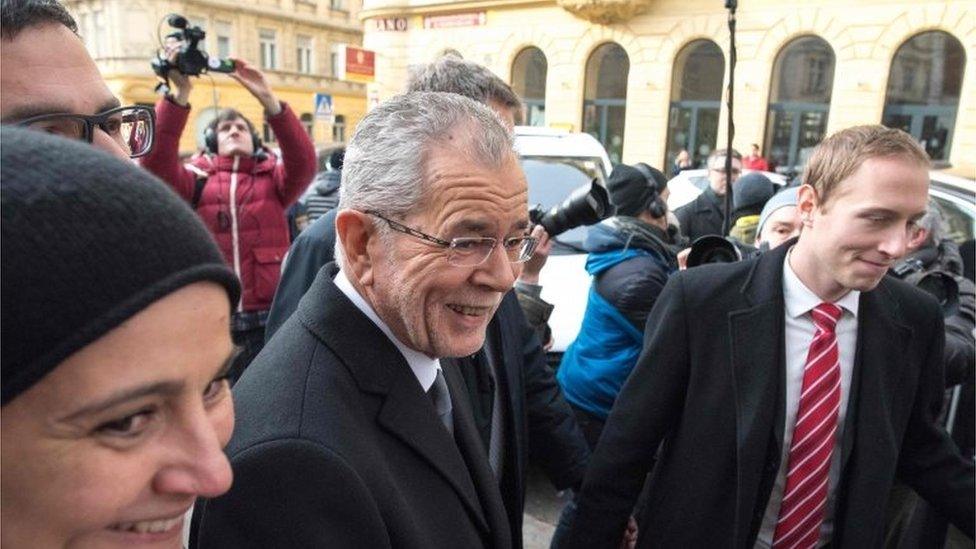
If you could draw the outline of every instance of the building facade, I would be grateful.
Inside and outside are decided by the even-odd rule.
[[[320,148],[346,141],[366,109],[365,84],[338,80],[336,68],[339,44],[361,45],[360,0],[260,0],[243,4],[226,0],[205,0],[182,2],[146,0],[66,0],[65,4],[78,23],[79,32],[110,88],[124,104],[153,104],[158,98],[155,88],[158,82],[149,65],[166,36],[176,30],[167,24],[166,15],[173,13],[185,16],[189,23],[204,28],[207,37],[199,46],[212,56],[241,58],[261,68],[279,99],[288,103],[301,119]],[[274,135],[263,121],[263,108],[249,93],[227,75],[214,73],[196,78],[190,100],[193,111],[180,143],[181,153],[190,153],[203,147],[203,130],[220,108],[234,107],[253,121],[267,145],[275,147]],[[317,93],[331,95],[333,116],[315,116]]]
[[[364,0],[364,46],[377,52],[376,81],[367,87],[371,105],[402,90],[410,65],[427,62],[450,49],[491,68],[526,99],[526,123],[590,132],[604,144],[614,162],[647,162],[668,171],[676,154],[685,148],[699,165],[708,152],[726,143],[729,52],[728,12],[719,0],[476,0],[452,2],[429,0]],[[921,141],[934,159],[968,171],[976,161],[976,0],[838,0],[798,1],[754,0],[740,3],[737,20],[734,84],[734,146],[745,152],[755,142],[770,161],[782,169],[800,168],[812,149],[825,135],[850,125],[880,123],[905,129]]]

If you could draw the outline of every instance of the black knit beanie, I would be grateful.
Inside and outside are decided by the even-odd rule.
[[[188,205],[160,181],[134,165],[102,153],[90,145],[18,128],[0,128],[0,339],[1,407],[37,382],[73,353],[87,346],[157,300],[196,281],[212,281],[225,287],[232,306],[237,303],[240,290],[236,277],[226,265],[209,232]]]
[[[759,172],[752,172],[742,176],[734,183],[733,192],[733,216],[752,215],[758,215],[767,201],[775,194],[774,184],[766,176]]]
[[[616,207],[616,215],[635,217],[648,208],[653,201],[667,186],[667,178],[658,170],[645,164],[641,165],[640,168],[618,163],[613,169],[607,181],[607,187],[611,203]]]

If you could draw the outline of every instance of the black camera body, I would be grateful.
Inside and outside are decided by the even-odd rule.
[[[890,274],[931,294],[940,303],[945,317],[955,316],[959,309],[959,286],[952,274],[938,269],[926,271],[923,259],[916,256],[906,258],[895,265],[889,270]]]
[[[167,36],[178,40],[182,43],[177,54],[172,62],[166,57],[165,53],[161,53],[150,62],[155,74],[166,80],[169,71],[174,69],[184,75],[191,76],[198,76],[207,72],[216,72],[229,73],[234,71],[235,65],[233,61],[216,58],[210,58],[208,54],[199,48],[199,42],[205,38],[206,34],[199,26],[190,26],[186,18],[177,14],[170,14],[166,19],[167,23],[177,31]]]

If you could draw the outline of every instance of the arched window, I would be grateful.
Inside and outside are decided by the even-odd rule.
[[[307,133],[310,137],[314,139],[314,119],[312,113],[302,113],[300,116],[300,120]]]
[[[597,48],[587,61],[585,81],[582,130],[594,136],[604,145],[610,158],[613,163],[620,163],[623,150],[627,84],[629,69],[629,59],[624,49],[616,43],[607,43]]]
[[[688,150],[693,167],[700,167],[716,145],[725,64],[722,50],[711,40],[696,40],[683,47],[676,57],[673,67],[670,109],[668,123],[668,139],[665,166],[672,167],[680,150]]]
[[[774,167],[800,170],[812,151],[825,135],[832,91],[835,57],[829,45],[821,38],[814,36],[804,36],[791,41],[781,50],[774,64],[766,130],[765,152]]]
[[[513,89],[523,100],[525,107],[525,117],[524,124],[532,126],[545,126],[545,104],[547,69],[547,61],[545,55],[538,47],[527,47],[517,54],[513,62],[511,80]]]
[[[965,63],[964,49],[958,39],[943,31],[931,31],[916,35],[901,45],[895,54],[890,70],[882,122],[885,126],[902,129],[920,141],[933,160],[948,160],[954,126],[959,104]]]
[[[346,123],[344,115],[335,115],[334,121],[332,127],[332,141],[338,143],[345,143]]]

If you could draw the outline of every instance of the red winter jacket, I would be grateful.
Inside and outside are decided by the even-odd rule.
[[[267,150],[264,157],[225,157],[207,154],[196,157],[187,165],[179,160],[179,141],[190,111],[165,98],[156,103],[156,135],[153,151],[140,159],[141,165],[167,183],[188,202],[192,201],[198,177],[207,177],[197,208],[198,213],[215,238],[227,261],[241,280],[243,291],[237,311],[260,311],[269,309],[280,277],[280,265],[290,243],[285,210],[298,199],[314,176],[317,167],[314,146],[302,125],[288,105],[282,102],[282,112],[267,119],[276,136],[282,152],[280,159]]]

